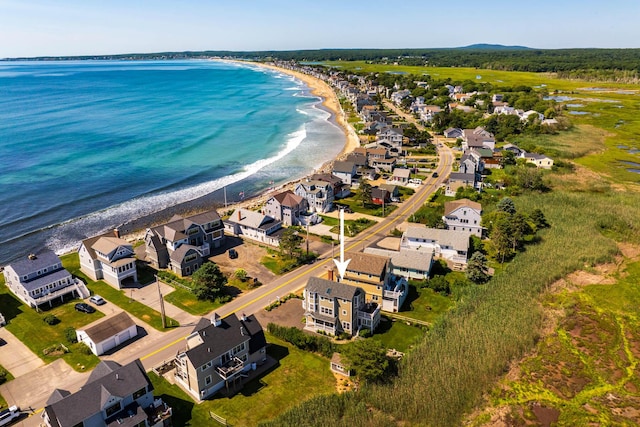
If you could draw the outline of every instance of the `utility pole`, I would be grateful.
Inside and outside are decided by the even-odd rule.
[[[307,258],[309,255],[309,222],[307,222],[306,227],[306,252]]]
[[[157,275],[155,276],[158,290],[159,298],[161,312],[162,326],[164,330],[166,327],[166,320],[164,304],[163,297],[161,292],[160,283],[158,279]]]

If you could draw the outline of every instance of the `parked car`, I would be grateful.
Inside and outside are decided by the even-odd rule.
[[[4,410],[0,411],[0,426],[4,426],[10,423],[21,416],[21,412],[19,408],[14,405]]]
[[[238,258],[238,252],[234,249],[229,249],[228,253],[229,257],[229,258],[234,259]]]
[[[432,176],[433,178],[437,178],[438,177],[438,173],[437,172],[433,172]]]
[[[99,295],[94,295],[89,298],[89,301],[97,305],[102,305],[106,303],[106,301]]]
[[[75,309],[78,311],[86,313],[93,313],[97,310],[95,308],[86,303],[78,303],[76,304],[75,305]]]

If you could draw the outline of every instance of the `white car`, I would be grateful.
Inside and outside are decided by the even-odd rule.
[[[97,305],[102,305],[106,303],[106,302],[102,297],[98,295],[94,295],[89,298],[89,301]]]
[[[14,420],[20,417],[21,413],[18,407],[14,405],[0,412],[0,426],[4,426],[9,424]]]

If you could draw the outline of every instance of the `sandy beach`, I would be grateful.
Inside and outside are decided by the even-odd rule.
[[[221,215],[230,210],[238,208],[245,208],[254,209],[265,203],[268,198],[277,193],[288,189],[293,190],[298,180],[288,182],[275,188],[253,196],[239,202],[227,205],[224,211],[217,205],[212,194],[168,208],[151,216],[142,218],[136,218],[120,226],[119,230],[125,239],[132,241],[142,239],[146,228],[152,225],[164,222],[174,215],[184,215],[193,214],[214,208],[217,208]],[[245,65],[248,64],[269,69],[292,76],[301,81],[310,88],[312,94],[323,99],[322,104],[331,114],[336,123],[344,132],[346,139],[345,145],[336,158],[324,164],[318,171],[330,171],[333,162],[351,152],[360,145],[359,138],[352,126],[347,122],[345,114],[341,107],[337,96],[333,89],[325,82],[312,76],[296,71],[278,67],[270,64],[242,61],[219,60],[225,62],[231,62]]]

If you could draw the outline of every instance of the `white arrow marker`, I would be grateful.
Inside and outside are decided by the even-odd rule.
[[[342,281],[348,265],[351,259],[345,261],[344,258],[344,210],[340,209],[339,217],[340,221],[340,260],[333,259],[336,264],[341,281]]]

